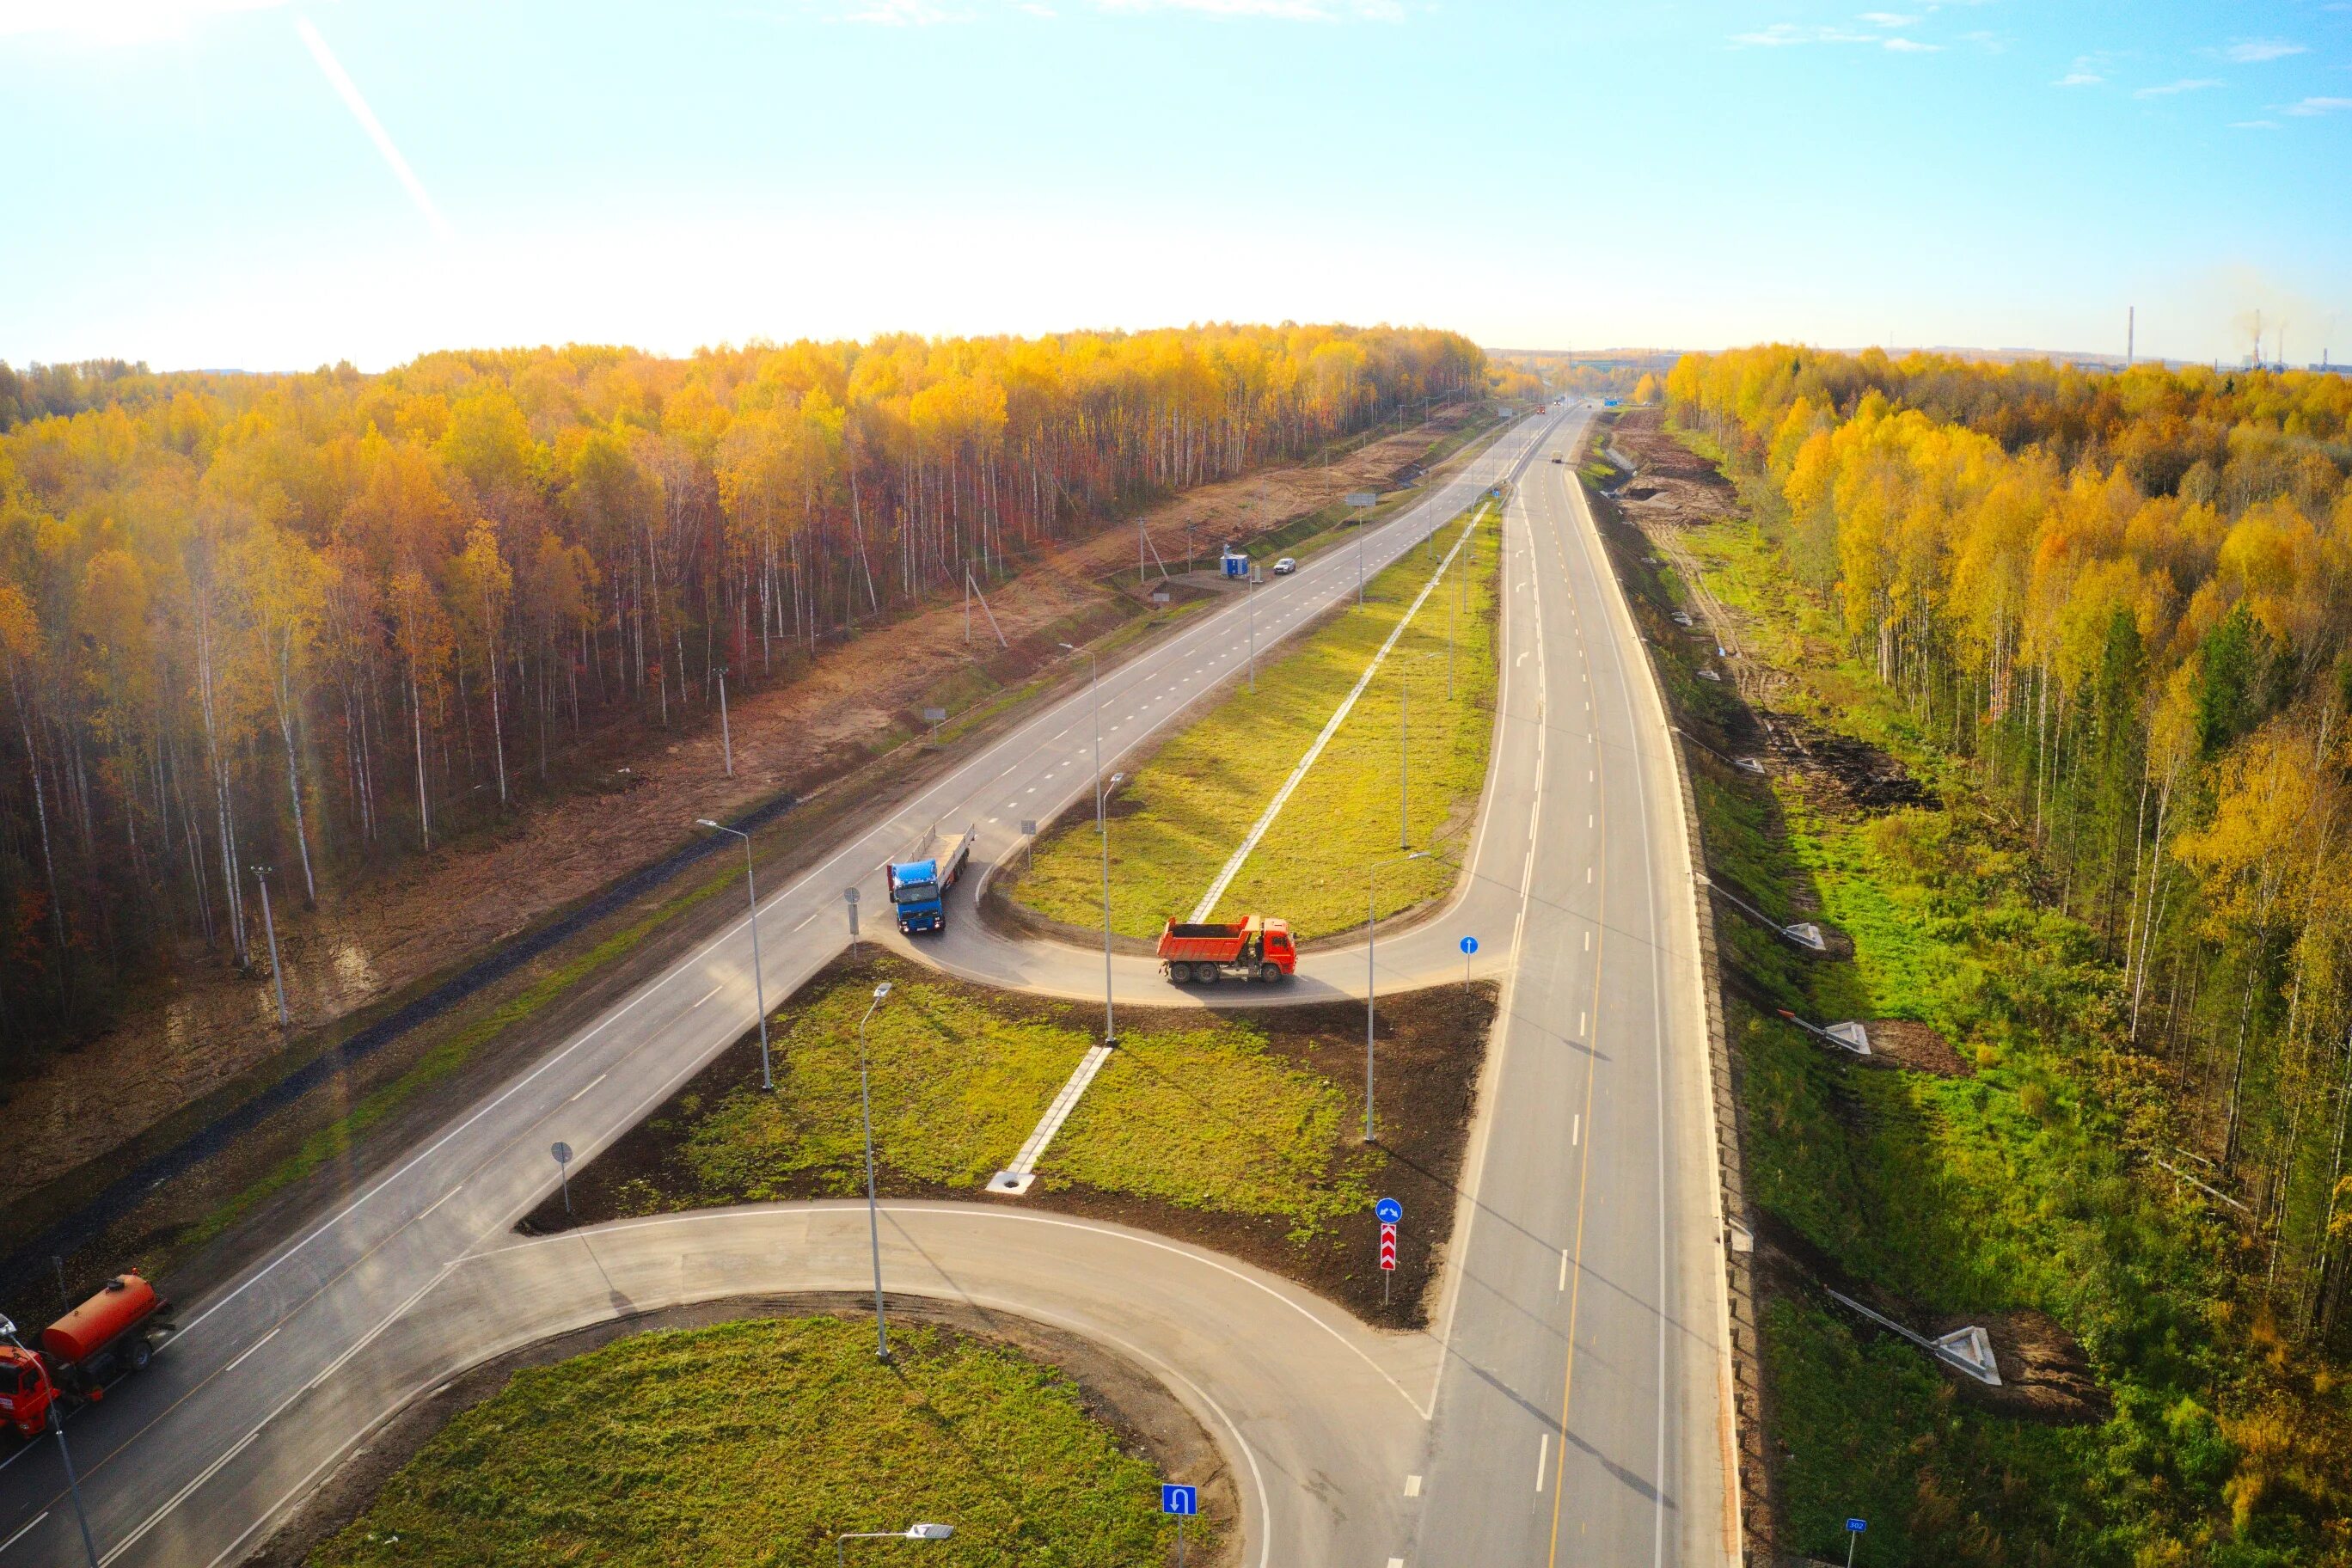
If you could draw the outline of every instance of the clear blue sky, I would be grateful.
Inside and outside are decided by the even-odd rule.
[[[759,336],[1019,331],[1285,317],[1438,323],[1502,346],[1715,345],[1763,339],[2121,350],[2126,305],[2138,305],[2142,353],[2242,356],[2257,308],[2295,361],[2352,357],[2352,4],[1906,5],[1871,12],[1781,0],[1658,5],[1391,0],[759,0],[630,5],[422,0],[0,0],[8,232],[0,248],[0,357],[15,363],[116,354],[164,366],[305,367],[343,357],[376,369],[435,346],[622,340],[665,352]]]

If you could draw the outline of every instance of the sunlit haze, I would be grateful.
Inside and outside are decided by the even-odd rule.
[[[2242,358],[2255,310],[2292,363],[2352,355],[2352,8],[2341,4],[2041,7],[1993,2],[1867,13],[1769,0],[1664,6],[1349,1],[827,0],[663,6],[11,3],[0,4],[0,67],[9,82],[11,242],[0,258],[0,357],[17,363],[119,354],[163,367],[301,368],[345,358],[373,370],[444,345],[600,341],[674,353],[745,339],[1129,327],[1216,319],[1426,321],[1496,346],[1713,345],[1764,339],[2120,352],[2132,305],[2142,354]]]

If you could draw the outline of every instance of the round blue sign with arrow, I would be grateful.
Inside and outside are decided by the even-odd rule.
[[[1376,1216],[1381,1223],[1392,1225],[1401,1223],[1402,1212],[1401,1202],[1391,1197],[1383,1197],[1378,1201],[1375,1206]]]
[[[1478,950],[1479,944],[1478,940],[1474,936],[1465,936],[1460,939],[1459,949],[1465,956],[1473,954]]]

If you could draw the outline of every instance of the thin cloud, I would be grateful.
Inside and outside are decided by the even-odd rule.
[[[1328,22],[1354,19],[1401,22],[1404,11],[1400,0],[1094,0],[1097,8],[1107,12],[1138,14],[1158,11],[1182,11],[1212,16]]]
[[[1874,26],[1890,30],[1907,27],[1916,25],[1922,18],[1916,15],[1905,15],[1883,11],[1862,13],[1858,19]]]
[[[2142,88],[2135,90],[2133,96],[2137,99],[2150,99],[2222,87],[2225,83],[2216,79],[2182,79],[2170,83]]]
[[[317,29],[306,16],[296,16],[295,26],[317,64],[439,238],[446,242],[455,237],[449,225],[438,211],[421,183]]]
[[[2100,75],[2084,70],[2074,70],[2051,83],[2053,87],[2067,88],[2103,85],[2106,79]]]
[[[2223,58],[2232,62],[2244,64],[2263,63],[2309,52],[2308,47],[2302,44],[2277,38],[2247,38],[2234,41],[2221,52]]]
[[[289,0],[0,0],[0,37],[57,35],[91,43],[131,44],[184,37],[195,24],[211,16],[278,8]]]
[[[2307,118],[2344,111],[2352,110],[2352,98],[2323,96],[2319,97],[2307,97],[2296,103],[2284,108],[2282,112],[2293,116]]]
[[[2231,129],[2259,130],[2276,130],[2280,128],[2276,121],[2265,119],[2230,122]]]
[[[1831,26],[1804,26],[1780,22],[1760,29],[1732,35],[1729,42],[1736,47],[1780,47],[1815,44],[1871,46],[1903,53],[1938,52],[1942,46],[1923,43],[1910,38]],[[1885,16],[1889,25],[1914,20],[1884,13],[1869,13],[1860,18],[1865,22]]]

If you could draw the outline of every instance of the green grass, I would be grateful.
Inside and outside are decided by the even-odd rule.
[[[1284,1218],[1301,1238],[1370,1203],[1370,1179],[1384,1159],[1377,1151],[1335,1155],[1349,1102],[1338,1085],[1281,1059],[1250,1020],[1205,1015],[1183,1028],[1129,1028],[1037,1168],[1048,1189],[1078,1183],[1188,1207]],[[877,1161],[899,1173],[952,1188],[976,1188],[1010,1162],[1096,1036],[1061,1020],[1059,1009],[1027,1009],[1013,997],[979,1002],[962,987],[901,977],[866,1029]],[[682,1152],[707,1203],[781,1198],[816,1186],[845,1194],[863,1189],[856,1027],[870,999],[864,979],[841,979],[784,1010],[773,1033],[777,1093],[736,1090],[696,1116]],[[646,1193],[646,1208],[675,1206],[666,1196]]]
[[[551,1563],[831,1568],[838,1532],[901,1529],[916,1519],[952,1523],[950,1542],[916,1547],[866,1542],[873,1556],[919,1558],[924,1568],[1087,1568],[1159,1562],[1174,1532],[1157,1512],[1159,1476],[1085,1409],[1077,1389],[1059,1372],[1003,1349],[916,1324],[895,1329],[891,1363],[877,1362],[867,1324],[817,1316],[642,1334],[558,1364],[518,1372],[503,1391],[457,1417],[394,1477],[364,1515],[310,1555],[316,1568],[409,1563],[443,1568],[534,1568]]]
[[[1775,701],[1887,749],[1946,803],[1864,819],[1805,774],[1776,774],[1769,803],[1751,782],[1698,769],[1698,801],[1711,859],[1783,914],[1788,889],[1810,884],[1824,918],[1855,942],[1851,965],[1804,961],[1727,911],[1717,924],[1727,956],[1754,981],[1814,1017],[1909,1017],[1938,1027],[1979,1069],[1971,1079],[1851,1069],[1780,1020],[1741,1002],[1727,1010],[1741,1077],[1748,1194],[1844,1266],[1928,1312],[2042,1310],[2079,1338],[2116,1409],[2105,1424],[2049,1427],[1969,1407],[1917,1356],[1819,1308],[1782,1300],[1761,1318],[1787,1549],[1840,1560],[1847,1515],[1869,1517],[1864,1560],[1885,1563],[2261,1565],[2344,1562],[2352,1497],[2352,1410],[2340,1375],[2300,1359],[2231,1287],[2238,1235],[2183,1202],[2147,1159],[2165,1152],[2162,1065],[2125,1048],[2115,1021],[2116,978],[2083,923],[2043,907],[2026,850],[1958,765],[1922,742],[1906,713],[1847,658],[1826,613],[1753,523],[1733,521],[1685,534],[1717,596],[1748,615],[1748,646],[1802,681]]]
[[[1302,937],[1341,931],[1363,922],[1366,864],[1399,853],[1399,758],[1402,681],[1411,680],[1410,844],[1436,851],[1431,859],[1389,868],[1378,883],[1383,916],[1443,895],[1454,882],[1486,771],[1495,696],[1496,582],[1499,546],[1495,508],[1481,508],[1467,543],[1224,895],[1217,918],[1257,912],[1288,919]],[[1153,937],[1170,917],[1185,917],[1328,721],[1465,526],[1457,521],[1370,582],[1366,605],[1350,607],[1280,658],[1261,660],[1255,694],[1244,687],[1145,759],[1119,793],[1110,827],[1112,926],[1125,936]],[[1099,844],[1088,816],[1045,834],[1011,895],[1043,915],[1081,925],[1100,921]],[[1448,620],[1456,632],[1454,697],[1445,696]]]

